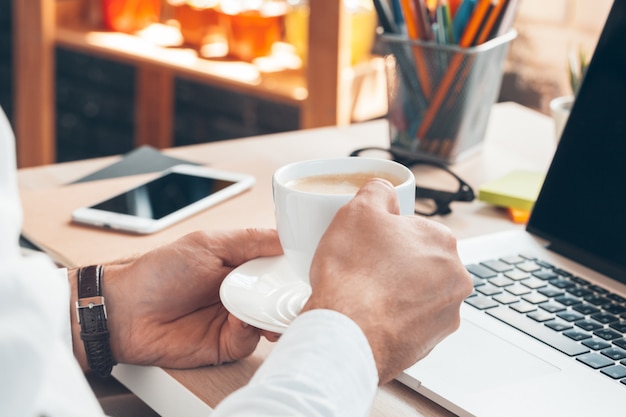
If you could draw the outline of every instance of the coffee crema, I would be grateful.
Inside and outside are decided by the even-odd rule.
[[[332,194],[354,194],[369,180],[375,178],[380,178],[391,182],[394,187],[403,183],[398,178],[388,173],[382,172],[357,172],[353,173],[345,173],[327,174],[310,176],[292,180],[284,184],[289,188],[300,191],[315,193]]]

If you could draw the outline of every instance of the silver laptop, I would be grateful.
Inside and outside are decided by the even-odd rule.
[[[462,306],[462,323],[459,330],[436,347],[429,356],[401,374],[398,380],[461,416],[498,417],[521,416],[626,416],[626,0],[615,0],[526,230],[485,236],[459,242],[459,252],[474,280],[475,290]]]

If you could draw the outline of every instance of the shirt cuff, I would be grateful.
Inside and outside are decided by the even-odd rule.
[[[368,416],[378,385],[378,372],[371,348],[364,334],[358,325],[346,316],[335,311],[318,309],[306,312],[296,318],[279,341],[268,358],[252,379],[251,384],[264,384],[271,383],[293,387],[305,392],[301,398],[320,399],[318,406],[334,409],[333,416]]]

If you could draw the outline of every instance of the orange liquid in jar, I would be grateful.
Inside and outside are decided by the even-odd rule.
[[[103,24],[106,29],[123,32],[130,33],[143,29],[152,23],[158,22],[160,17],[161,9],[161,0],[101,0]]]
[[[272,7],[264,8],[257,10],[242,10],[232,14],[221,9],[220,18],[228,39],[229,55],[237,59],[246,61],[250,61],[258,57],[270,55],[273,43],[281,40],[284,26],[284,20],[286,12],[286,8],[277,4]]]
[[[179,22],[181,33],[186,43],[194,46],[199,47],[206,43],[211,41],[211,38],[220,34],[219,19],[218,14],[215,7],[199,8],[193,6],[186,3],[184,3],[174,6],[174,17]]]

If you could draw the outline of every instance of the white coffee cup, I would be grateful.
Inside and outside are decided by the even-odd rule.
[[[339,208],[352,199],[359,186],[345,188],[337,190],[333,184],[329,185],[323,180],[323,189],[318,188],[320,178],[336,180],[338,175],[353,174],[366,178],[381,177],[391,181],[397,193],[401,215],[413,215],[415,200],[415,179],[413,174],[408,168],[394,161],[376,158],[350,157],[340,157],[296,162],[279,168],[273,175],[273,193],[277,230],[288,263],[298,277],[307,282],[312,259],[320,240]],[[317,178],[313,182],[310,178]]]

